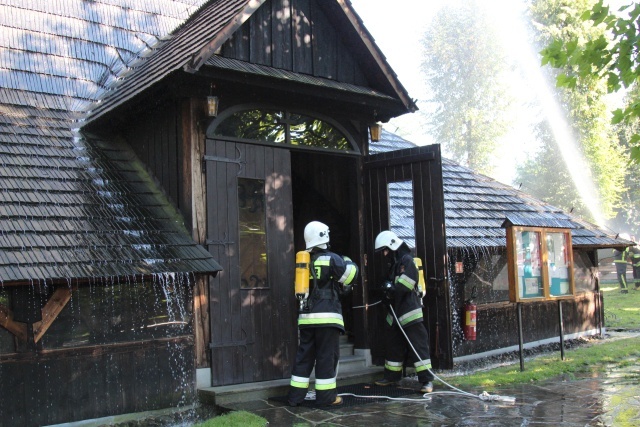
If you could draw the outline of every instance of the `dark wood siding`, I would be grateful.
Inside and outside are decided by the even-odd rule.
[[[180,208],[183,190],[180,186],[183,166],[182,157],[182,150],[180,145],[179,122],[182,114],[174,101],[166,101],[140,114],[136,119],[131,121],[131,125],[123,131],[126,139],[129,144],[154,178],[158,181],[172,202]]]
[[[37,425],[48,425],[178,406],[195,398],[195,368],[193,362],[193,341],[191,337],[186,337],[131,344],[120,344],[64,350],[46,351],[36,354],[3,355],[0,359],[0,427],[29,427]],[[178,372],[175,366],[175,359],[185,360]]]
[[[290,376],[296,344],[296,304],[293,289],[294,260],[292,222],[290,157],[287,149],[206,139],[207,164],[208,248],[224,269],[216,278],[210,280],[212,351],[212,373],[214,385],[242,383],[285,378]],[[241,288],[238,249],[238,210],[237,177],[265,179],[267,231],[268,288],[262,289]]]
[[[301,73],[337,80],[342,82],[363,85],[366,81],[365,76],[343,37],[345,31],[331,21],[318,2],[323,0],[267,0],[231,38],[223,45],[222,56]]]
[[[456,356],[460,356],[485,352],[498,349],[518,346],[519,341],[517,313],[517,304],[507,303],[503,304],[490,304],[478,306],[477,317],[477,337],[475,341],[463,341],[456,347]],[[523,343],[527,343],[557,338],[559,344],[560,327],[558,301],[522,303]],[[563,322],[565,335],[596,330],[599,326],[600,299],[596,292],[586,292],[572,299],[562,301]]]

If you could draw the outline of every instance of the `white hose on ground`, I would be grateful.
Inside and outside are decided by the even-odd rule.
[[[350,396],[362,398],[382,398],[399,401],[424,401],[425,399],[430,400],[430,396],[438,394],[459,395],[479,399],[483,401],[500,401],[510,403],[515,403],[515,397],[509,396],[492,395],[484,391],[481,394],[477,395],[458,389],[437,376],[430,368],[427,368],[434,378],[455,391],[448,391],[433,392],[423,394],[422,399],[398,398],[394,398],[386,396],[361,396],[350,393],[343,393],[338,395],[343,396]],[[424,364],[424,362],[421,358],[402,327],[392,306],[389,306],[392,314],[397,324],[417,358],[419,360]],[[377,302],[368,306],[372,306],[377,304],[381,301]],[[360,306],[352,308],[362,308],[367,306]]]

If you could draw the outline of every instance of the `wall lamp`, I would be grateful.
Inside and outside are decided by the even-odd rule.
[[[370,138],[372,142],[378,142],[380,139],[381,135],[382,125],[379,123],[374,123],[369,126],[370,136]]]
[[[218,114],[219,102],[219,98],[216,96],[207,96],[207,113],[209,117],[216,117]]]

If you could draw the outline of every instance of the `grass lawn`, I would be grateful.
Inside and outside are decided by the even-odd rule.
[[[608,329],[617,329],[640,330],[640,290],[634,290],[632,284],[628,294],[621,294],[617,282],[615,283],[603,283],[601,288],[604,294],[605,324]]]
[[[267,420],[254,414],[244,411],[235,411],[224,415],[218,416],[196,425],[193,427],[235,427],[239,426],[246,427],[263,427],[267,424]]]

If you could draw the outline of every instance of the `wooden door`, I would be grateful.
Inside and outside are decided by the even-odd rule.
[[[453,362],[451,336],[451,316],[449,286],[447,278],[442,161],[439,144],[388,152],[367,156],[364,163],[365,171],[365,219],[366,227],[365,240],[367,251],[367,271],[370,292],[375,295],[376,287],[381,283],[388,267],[383,265],[379,254],[374,253],[374,239],[380,231],[390,229],[400,235],[423,261],[427,290],[424,300],[425,321],[430,337],[431,360],[435,368],[452,368]],[[369,326],[372,355],[375,362],[384,358],[382,340],[376,339],[376,331],[381,330],[384,317],[381,306],[376,306],[377,313],[371,313]]]
[[[294,262],[290,160],[289,151],[281,148],[207,139],[205,157],[207,188],[207,247],[224,270],[210,280],[210,297],[212,386],[224,385],[286,378],[290,376],[297,343],[294,286]]]

